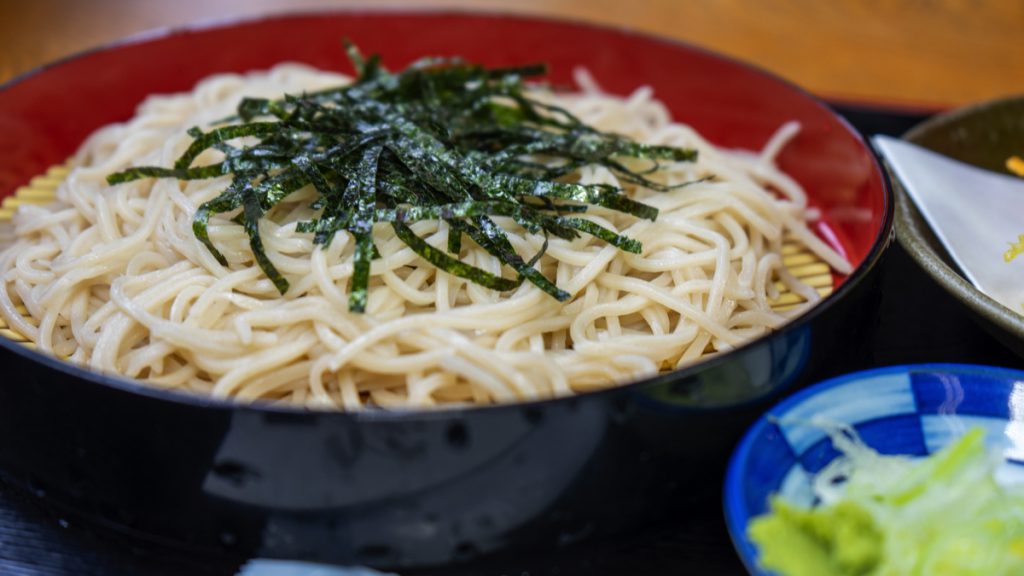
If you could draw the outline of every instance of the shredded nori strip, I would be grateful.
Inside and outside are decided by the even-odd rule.
[[[571,175],[586,164],[603,166],[626,182],[664,192],[687,184],[668,186],[648,178],[664,162],[695,161],[696,150],[641,144],[622,136],[595,130],[562,108],[534,100],[523,79],[542,77],[547,71],[543,64],[491,69],[456,58],[423,58],[398,74],[384,70],[377,55],[365,58],[350,43],[346,49],[358,76],[353,84],[274,100],[246,98],[237,106],[237,116],[225,119],[207,131],[191,127],[192,143],[172,167],[138,166],[107,176],[111,185],[147,178],[206,179],[230,174],[233,180],[221,194],[198,208],[193,220],[193,232],[223,266],[229,263],[209,239],[208,224],[214,215],[232,213],[231,221],[244,227],[255,262],[283,295],[290,286],[267,255],[258,224],[280,202],[303,187],[313,186],[317,197],[309,204],[318,216],[296,224],[297,232],[313,234],[313,244],[327,246],[339,231],[351,234],[356,244],[349,295],[349,310],[364,313],[367,303],[371,261],[379,256],[373,238],[374,223],[389,223],[399,239],[429,263],[449,273],[494,290],[509,291],[528,281],[560,301],[571,297],[534,267],[548,248],[549,235],[570,240],[584,232],[627,252],[640,253],[642,244],[577,215],[595,205],[652,221],[658,216],[655,208],[634,200],[614,185],[572,183]],[[527,260],[516,252],[506,232],[493,218],[508,217],[530,233],[544,235],[543,247]],[[465,236],[516,272],[511,278],[486,271],[459,260]],[[446,249],[431,245],[407,224],[436,219],[450,225]],[[221,152],[224,160],[205,166],[192,165],[209,148]],[[641,170],[630,169],[620,159],[630,157],[650,162]]]

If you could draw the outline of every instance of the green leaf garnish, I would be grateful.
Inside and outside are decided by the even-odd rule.
[[[641,253],[641,243],[578,216],[593,205],[654,221],[658,210],[628,197],[622,189],[610,185],[573,183],[568,177],[585,165],[603,165],[624,181],[663,192],[686,184],[668,186],[647,178],[663,162],[694,161],[695,150],[643,144],[589,127],[565,109],[533,99],[523,79],[542,76],[547,69],[541,64],[490,69],[455,58],[423,58],[398,74],[385,71],[378,56],[364,58],[356,47],[346,42],[346,49],[358,76],[350,85],[274,100],[246,98],[237,106],[237,115],[204,132],[198,128],[188,130],[194,141],[171,168],[150,166],[135,167],[107,176],[111,185],[146,178],[207,179],[231,174],[231,184],[218,196],[198,208],[193,220],[193,232],[223,266],[228,262],[209,239],[208,224],[214,215],[236,212],[231,221],[244,227],[255,261],[282,294],[290,287],[266,254],[258,223],[275,206],[297,190],[311,185],[317,193],[310,206],[318,215],[296,225],[297,232],[313,234],[313,244],[327,246],[339,231],[351,234],[356,244],[349,295],[349,310],[363,313],[367,302],[371,261],[379,256],[372,237],[375,223],[390,223],[397,237],[427,262],[449,273],[495,290],[509,291],[528,281],[559,301],[571,298],[534,267],[547,249],[549,235],[570,240],[584,232],[628,252]],[[510,278],[469,265],[458,259],[466,236],[516,273]],[[545,235],[542,248],[527,260],[515,251],[506,231],[494,218],[510,218],[529,233]],[[407,224],[426,219],[449,223],[447,247],[438,249],[416,234]],[[225,158],[209,166],[192,165],[208,149],[218,150]],[[621,161],[625,156],[650,161],[642,170],[633,170]]]

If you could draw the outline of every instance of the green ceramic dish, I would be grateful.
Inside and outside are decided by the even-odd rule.
[[[957,159],[995,171],[1006,173],[1005,160],[1013,155],[1024,156],[1024,94],[975,105],[939,115],[915,127],[904,135],[904,139]],[[898,241],[934,280],[971,310],[982,326],[1018,355],[1024,357],[1024,316],[1012,311],[982,293],[966,280],[894,176],[890,174],[896,193],[895,231]],[[1020,230],[1024,234],[1024,221]]]

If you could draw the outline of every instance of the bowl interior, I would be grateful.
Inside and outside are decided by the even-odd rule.
[[[981,104],[940,115],[917,126],[905,135],[905,139],[961,161],[1001,173],[1008,173],[1004,163],[1011,155],[1024,155],[1024,95]],[[897,178],[892,178],[897,198],[895,228],[899,242],[932,278],[954,297],[968,307],[984,328],[1017,354],[1024,357],[1024,317],[1008,309],[979,291],[966,279],[901,186]]]
[[[187,91],[208,74],[265,69],[283,61],[298,61],[329,70],[352,72],[341,43],[348,38],[368,54],[380,53],[386,66],[396,70],[425,55],[459,56],[493,66],[546,62],[554,85],[571,87],[574,68],[584,66],[607,91],[625,95],[642,86],[650,86],[676,119],[690,124],[716,145],[757,150],[786,122],[799,121],[802,130],[781,152],[777,162],[808,192],[809,204],[822,214],[814,226],[820,237],[846,255],[856,270],[848,277],[833,275],[834,294],[789,327],[803,325],[837,302],[866,276],[891,237],[892,203],[880,165],[856,131],[821,102],[793,85],[747,65],[683,44],[622,30],[578,23],[508,15],[450,12],[365,11],[360,10],[276,16],[154,33],[58,62],[0,87],[0,198],[7,196],[49,167],[64,162],[90,133],[105,124],[130,119],[138,105],[151,94]],[[729,353],[693,367],[692,374],[729,361]],[[140,388],[115,378],[104,378],[103,382],[138,392]],[[77,377],[98,378],[77,369],[64,367]],[[749,385],[754,394],[765,394],[771,389]],[[724,400],[730,404],[747,400],[744,396]],[[17,350],[39,361],[41,354]],[[11,349],[10,343],[0,338],[0,346]],[[744,346],[765,344],[767,337]],[[179,398],[175,392],[161,398]]]
[[[1024,481],[1024,372],[983,366],[937,365],[889,367],[846,375],[806,388],[770,410],[753,425],[734,452],[727,474],[725,492],[726,521],[734,543],[750,572],[761,574],[756,568],[757,550],[745,535],[749,519],[767,512],[769,496],[776,493],[793,503],[807,507],[815,503],[810,479],[838,455],[825,433],[807,422],[814,416],[854,426],[863,441],[883,454],[928,455],[944,447],[972,426],[986,430],[986,442],[1005,457],[998,474],[1012,481]]]
[[[807,190],[824,217],[818,231],[847,255],[856,266],[879,240],[887,212],[883,178],[871,154],[855,132],[823,105],[793,86],[745,65],[687,46],[625,31],[573,23],[511,16],[462,13],[361,12],[357,11],[277,17],[179,30],[148,36],[76,57],[16,80],[0,91],[0,198],[53,164],[63,162],[89,133],[106,123],[128,119],[146,95],[188,90],[201,78],[213,73],[266,68],[281,61],[297,61],[332,70],[351,71],[340,43],[348,37],[367,53],[380,53],[386,66],[397,69],[424,55],[458,55],[490,65],[507,65],[541,61],[549,65],[554,84],[570,85],[574,67],[585,66],[605,89],[621,95],[648,84],[678,120],[689,123],[718,145],[759,149],[779,126],[793,119],[803,124],[802,134],[785,149],[779,161]]]

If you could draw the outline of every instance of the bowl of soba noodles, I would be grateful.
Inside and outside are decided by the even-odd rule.
[[[55,63],[0,87],[0,435],[0,472],[12,485],[29,487],[54,506],[108,527],[187,550],[354,563],[378,567],[436,566],[509,550],[554,548],[570,540],[616,534],[666,513],[685,514],[687,486],[720,473],[740,432],[778,395],[862,362],[876,319],[876,271],[891,238],[892,201],[875,158],[855,131],[814,96],[753,67],[686,45],[623,30],[533,17],[451,12],[346,11],[278,16],[148,34]]]

